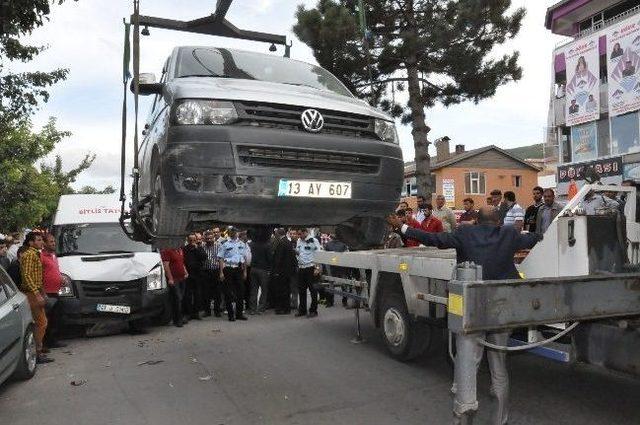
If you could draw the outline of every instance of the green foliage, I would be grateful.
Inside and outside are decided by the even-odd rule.
[[[111,185],[107,185],[104,189],[100,190],[99,190],[92,186],[83,186],[80,190],[75,192],[75,193],[80,194],[112,194],[116,192],[116,189]]]
[[[58,69],[48,72],[35,71],[31,72],[11,73],[8,69],[8,63],[12,61],[28,62],[44,50],[45,46],[37,46],[25,45],[20,41],[20,37],[31,34],[34,29],[43,25],[48,18],[50,7],[48,0],[5,0],[0,3],[0,136],[13,121],[26,119],[36,108],[41,101],[47,102],[48,96],[47,87],[67,77],[68,69]],[[52,3],[62,4],[64,0],[58,0]]]
[[[36,225],[51,218],[57,206],[58,199],[61,194],[75,193],[71,186],[81,172],[89,168],[95,158],[95,155],[87,155],[77,166],[67,171],[63,170],[61,156],[56,156],[53,166],[41,161],[54,150],[55,145],[71,134],[69,132],[56,130],[55,119],[51,118],[41,131],[35,133],[29,121],[23,120],[10,131],[6,133],[6,137],[0,145],[0,173],[3,177],[0,181],[0,203],[2,210],[0,214],[0,230],[11,231]]]
[[[0,176],[0,230],[10,231],[33,226],[51,218],[61,194],[73,193],[71,186],[79,174],[91,165],[96,156],[88,155],[74,168],[65,172],[62,166],[62,159],[57,155],[53,165],[43,163],[44,158],[51,153],[57,144],[70,135],[69,132],[56,130],[55,119],[51,118],[40,132],[34,132],[30,119],[41,102],[48,100],[47,87],[67,77],[68,69],[58,69],[48,72],[37,71],[13,73],[8,70],[9,63],[13,61],[29,62],[44,50],[43,46],[24,45],[19,38],[31,33],[34,29],[43,25],[51,11],[49,0],[0,0]],[[65,0],[56,0],[51,3],[61,4]]]

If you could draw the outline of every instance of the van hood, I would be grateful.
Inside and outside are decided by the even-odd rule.
[[[172,80],[166,85],[172,100],[185,98],[231,100],[264,102],[330,110],[363,115],[388,120],[393,120],[390,116],[374,108],[366,102],[357,98],[345,96],[339,94],[310,87],[254,80],[227,78],[201,77],[185,77]]]
[[[80,255],[58,257],[61,272],[67,275],[73,280],[116,282],[121,282],[134,280],[146,277],[152,269],[157,266],[161,266],[161,259],[159,253],[155,252],[139,252],[127,255],[120,254]]]

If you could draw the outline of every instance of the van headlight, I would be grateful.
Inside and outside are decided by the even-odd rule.
[[[157,266],[157,267],[150,271],[149,275],[147,277],[147,290],[152,291],[164,289],[166,286],[164,280],[161,266]]]
[[[376,134],[381,140],[392,143],[397,144],[399,143],[398,135],[395,127],[395,123],[393,122],[379,119],[375,119],[375,127],[374,129]]]
[[[173,123],[179,125],[220,125],[229,124],[237,120],[238,116],[235,106],[232,102],[225,101],[205,100],[186,99],[178,102],[174,109],[173,116]]]
[[[61,297],[74,297],[75,295],[72,279],[67,275],[65,274],[61,274],[62,278],[62,283],[58,291],[58,296]]]

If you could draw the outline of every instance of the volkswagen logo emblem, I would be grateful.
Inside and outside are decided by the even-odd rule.
[[[304,129],[310,132],[319,132],[323,127],[324,123],[324,119],[320,112],[314,109],[307,109],[301,113],[301,121]]]

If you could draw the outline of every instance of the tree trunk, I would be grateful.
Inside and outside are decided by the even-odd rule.
[[[433,189],[431,179],[430,162],[430,157],[428,151],[429,142],[427,136],[430,129],[426,124],[426,119],[424,111],[424,105],[421,99],[421,95],[418,70],[415,64],[416,60],[407,60],[409,106],[411,110],[412,124],[412,133],[415,151],[416,181],[418,195],[424,196],[430,203]]]

